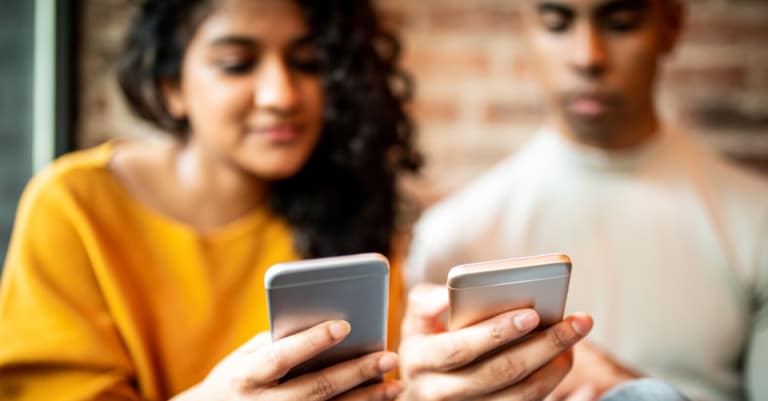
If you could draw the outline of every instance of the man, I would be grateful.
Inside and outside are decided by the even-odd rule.
[[[555,252],[569,253],[574,263],[567,310],[583,310],[593,315],[595,323],[589,341],[576,345],[573,370],[552,396],[556,399],[571,395],[590,400],[636,377],[654,377],[672,384],[693,400],[768,399],[768,342],[768,185],[692,144],[687,137],[660,123],[654,104],[654,88],[660,63],[675,47],[682,23],[682,4],[674,0],[519,0],[528,52],[544,91],[549,112],[546,126],[530,143],[465,189],[428,211],[417,226],[408,264],[411,284],[419,282],[444,283],[449,268],[460,263]]]

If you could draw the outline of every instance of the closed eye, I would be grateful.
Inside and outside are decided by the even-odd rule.
[[[649,5],[646,0],[615,0],[607,3],[599,8],[596,15],[599,25],[605,30],[619,33],[630,32],[640,27],[647,17]]]
[[[538,5],[537,12],[540,22],[546,30],[555,33],[559,33],[567,31],[571,25],[575,16],[573,10],[565,6],[554,3],[543,2]]]
[[[316,47],[309,37],[304,37],[297,40],[291,47],[287,59],[289,65],[295,70],[302,73],[311,74],[318,74],[322,68],[322,62]]]
[[[248,73],[254,68],[258,61],[256,56],[259,50],[257,43],[250,38],[238,36],[224,36],[213,41],[211,46],[213,65],[225,73],[231,75],[240,75]]]
[[[234,59],[228,59],[224,58],[216,61],[215,65],[225,73],[232,75],[241,75],[249,73],[254,67],[256,63],[252,58],[242,59],[232,58]]]

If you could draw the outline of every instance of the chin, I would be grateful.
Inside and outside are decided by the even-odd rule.
[[[304,163],[290,163],[286,162],[274,165],[266,166],[262,165],[258,166],[253,166],[247,169],[247,171],[257,178],[268,181],[278,181],[288,179],[296,175],[300,170]]]
[[[253,153],[246,158],[240,158],[239,164],[243,170],[257,179],[269,181],[276,181],[288,179],[298,174],[307,162],[309,158],[309,152],[277,152],[262,151]],[[257,154],[261,157],[253,157],[253,154]]]
[[[598,124],[591,122],[573,122],[569,124],[572,131],[578,137],[587,142],[603,142],[609,139],[615,134],[615,131],[605,124]]]
[[[566,121],[571,131],[585,143],[599,143],[610,142],[612,137],[620,133],[615,120],[607,116],[595,118],[590,118],[568,114],[566,114]]]

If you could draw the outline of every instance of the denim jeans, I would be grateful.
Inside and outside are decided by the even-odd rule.
[[[657,379],[645,378],[629,381],[621,384],[608,391],[598,401],[687,401],[689,400],[674,387],[669,384]]]

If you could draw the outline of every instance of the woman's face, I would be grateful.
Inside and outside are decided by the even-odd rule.
[[[212,12],[202,22],[189,43],[183,59],[180,83],[166,85],[166,97],[170,111],[177,117],[186,117],[190,125],[190,145],[202,148],[211,159],[231,165],[265,181],[291,177],[303,166],[317,143],[322,129],[324,98],[323,90],[318,74],[318,64],[314,48],[307,38],[308,30],[299,6],[292,1],[278,0],[225,0],[216,2]]]

